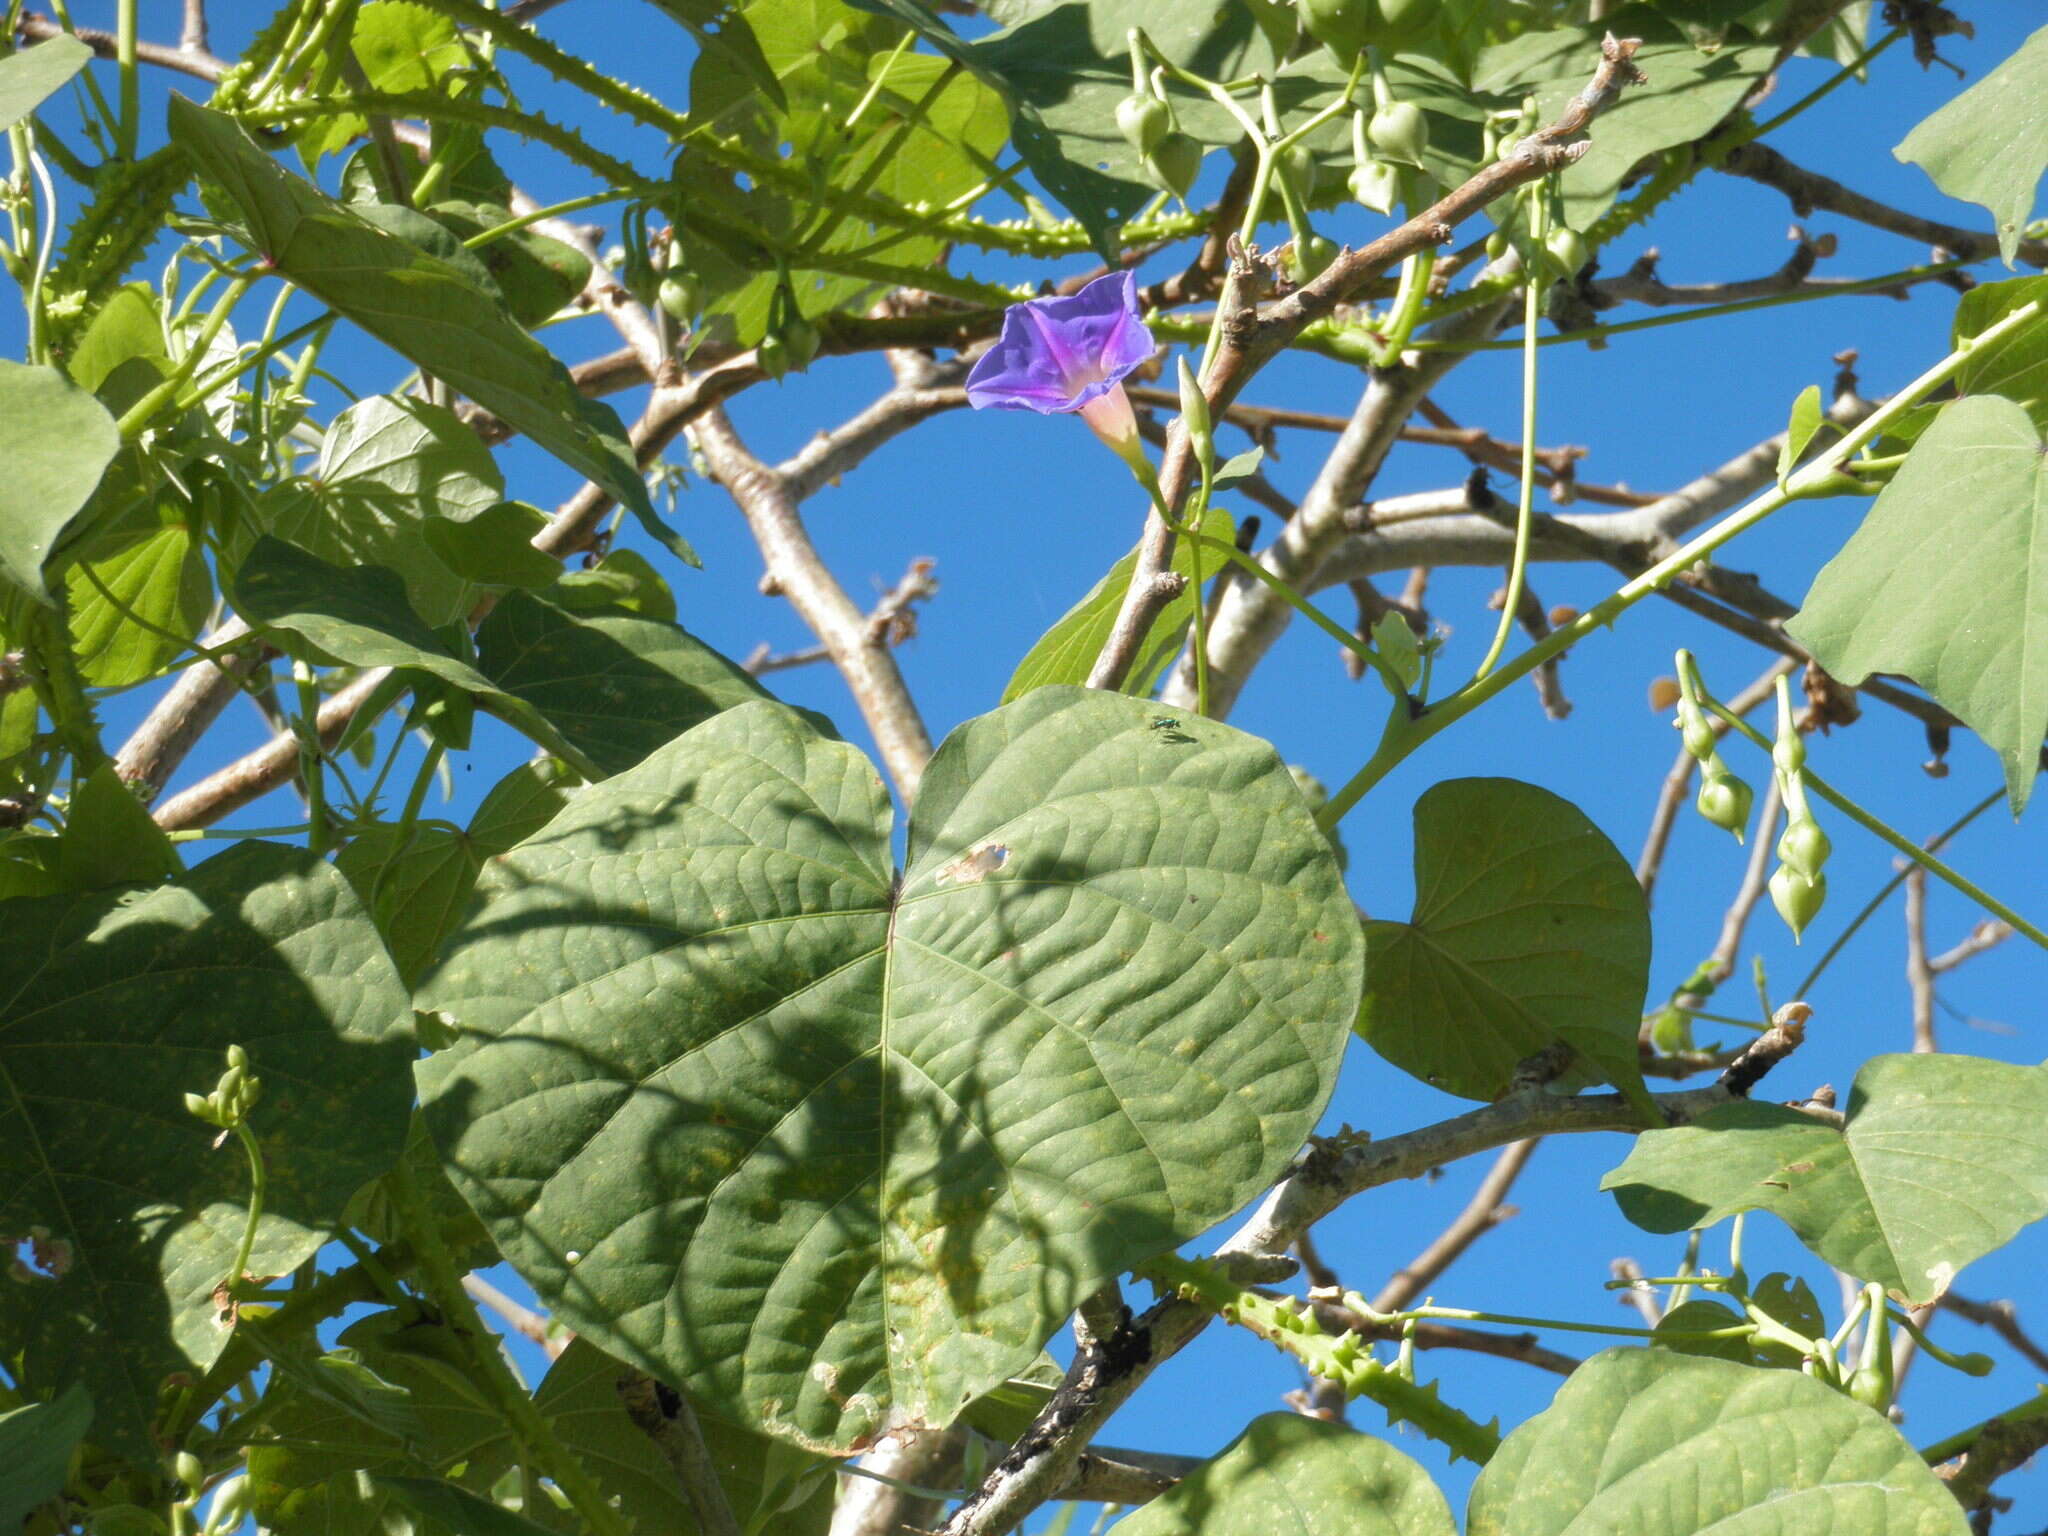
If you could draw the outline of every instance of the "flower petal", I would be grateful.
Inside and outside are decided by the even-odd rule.
[[[999,340],[976,364],[967,381],[968,400],[976,408],[1030,409],[1044,413],[1074,411],[1105,394],[1152,354],[1155,345],[1137,310],[1135,274],[1125,271],[1099,277],[1074,295],[1030,301],[1008,308]]]

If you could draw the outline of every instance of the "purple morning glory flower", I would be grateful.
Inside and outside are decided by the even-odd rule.
[[[1121,380],[1153,355],[1154,342],[1139,314],[1134,273],[1124,271],[1099,277],[1072,296],[1037,299],[1008,308],[999,340],[975,365],[965,387],[973,408],[1028,409],[1044,414],[1078,412],[1109,445],[1127,458],[1139,435]]]

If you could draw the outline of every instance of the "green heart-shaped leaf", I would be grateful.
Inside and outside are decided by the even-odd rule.
[[[1448,1093],[1489,1101],[1506,1091],[1517,1064],[1557,1040],[1571,1046],[1624,1092],[1642,1093],[1637,1037],[1650,960],[1650,925],[1641,890],[1624,856],[1576,807],[1545,789],[1505,778],[1444,780],[1422,795],[1414,810],[1417,902],[1410,923],[1370,923],[1370,961],[1358,1031],[1389,1062]]]
[[[1300,1146],[1331,1090],[1361,974],[1361,935],[1329,850],[1283,764],[1265,743],[1203,719],[1160,733],[1146,703],[1055,686],[961,727],[932,757],[911,822],[906,874],[892,877],[884,787],[862,756],[768,701],[731,708],[573,799],[561,815],[486,872],[478,905],[417,1001],[454,1017],[463,1039],[419,1067],[425,1111],[454,1178],[528,1282],[579,1333],[728,1413],[817,1448],[856,1445],[891,1416],[940,1423],[1023,1367],[1079,1299],[1113,1275],[1200,1233],[1268,1185]]]
[[[2048,729],[2048,442],[2020,404],[1995,395],[1972,395],[1948,405],[1927,428],[1846,545],[1820,572],[1788,629],[1834,677],[1853,686],[1874,672],[1901,673],[1923,686],[1999,752],[2013,814],[2023,811],[2037,773],[2042,736]]]
[[[1763,1369],[1658,1348],[1609,1350],[1579,1365],[1547,1410],[1513,1431],[1478,1477],[1468,1507],[1467,1536],[1695,1536],[1710,1531],[1755,1536],[1810,1536],[1816,1532],[1855,1532],[1859,1536],[1966,1536],[1969,1527],[1959,1503],[1886,1419],[1797,1371]]]
[[[1885,1055],[1869,1060],[1856,1077],[1842,1131],[1787,1106],[1745,1102],[1715,1109],[1690,1126],[1644,1132],[1626,1161],[1602,1179],[1630,1221],[1651,1231],[1674,1232],[1711,1224],[1738,1211],[1762,1209],[1778,1214],[1821,1259],[1860,1279],[1877,1281],[1916,1305],[1937,1299],[1963,1266],[2003,1245],[2027,1224],[2048,1213],[2048,1070],[1951,1055]]]

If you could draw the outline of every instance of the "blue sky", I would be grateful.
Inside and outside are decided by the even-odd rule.
[[[913,557],[933,557],[942,586],[899,658],[934,736],[993,706],[1019,655],[1135,538],[1144,509],[1124,470],[1071,420],[955,412],[898,440],[805,509],[813,537],[856,601],[891,585]],[[1905,302],[1868,296],[1789,306],[1544,351],[1539,439],[1587,446],[1581,478],[1658,492],[1681,484],[1778,430],[1797,391],[1832,377],[1834,353],[1853,347],[1866,394],[1888,393],[1942,354],[1955,295],[1930,285]],[[1645,694],[1681,644],[1696,649],[1711,687],[1730,694],[1766,664],[1763,653],[1654,600],[1575,649],[1562,668],[1572,716],[1549,722],[1525,686],[1438,738],[1382,782],[1344,824],[1354,896],[1375,916],[1406,917],[1411,901],[1409,808],[1432,782],[1459,775],[1507,775],[1543,785],[1577,802],[1633,861],[1677,739]],[[1617,1255],[1668,1273],[1683,1243],[1631,1229],[1595,1185],[1628,1149],[1619,1136],[1546,1143],[1512,1197],[1520,1211],[1433,1288],[1445,1304],[1627,1324],[1636,1320],[1600,1287]],[[1845,89],[1771,141],[1796,162],[1896,206],[1972,227],[1989,226],[1983,210],[1951,202],[1889,149],[1958,87],[1947,70],[1920,71],[1901,47],[1877,62],[1871,87]],[[1297,622],[1263,665],[1232,719],[1335,786],[1369,755],[1386,701],[1376,682],[1349,683],[1330,643]],[[1300,1381],[1292,1363],[1251,1337],[1218,1326],[1162,1370],[1102,1438],[1206,1455]],[[1875,703],[1856,726],[1811,744],[1815,767],[1909,836],[1933,833],[1997,784],[1997,762],[1975,739],[1958,736],[1945,781],[1926,778],[1920,727]],[[1815,987],[1810,1042],[1770,1083],[1779,1098],[1831,1081],[1845,1094],[1860,1061],[1911,1041],[1896,897]],[[691,574],[661,556],[685,625],[732,656],[812,643],[787,603],[757,594],[760,559],[725,493],[693,478],[676,515],[707,567]],[[1708,176],[1605,254],[1611,272],[1655,244],[1668,282],[1759,277],[1785,260],[1791,212],[1781,194],[1731,177]],[[2031,1064],[2048,1055],[2040,954],[2018,939],[1973,962],[1943,984],[1942,1040],[1956,1049]],[[1324,1258],[1369,1293],[1461,1207],[1489,1159],[1358,1199],[1317,1229]],[[1662,997],[1712,948],[1744,851],[1689,815],[1681,820],[1656,895],[1652,997]],[[731,415],[757,455],[774,460],[858,409],[889,383],[880,359],[854,356],[743,395]],[[1752,1015],[1746,968],[1761,953],[1779,998],[1893,867],[1888,849],[1832,818],[1831,904],[1801,950],[1766,909],[1751,925],[1729,1011]],[[553,39],[679,104],[687,81],[689,49],[651,7],[566,4],[541,24]],[[1925,1444],[2031,1392],[2031,1370],[1981,1331],[1947,1317],[1937,1327],[1951,1347],[1988,1349],[2001,1367],[1978,1383],[1922,1361],[1906,1398],[1908,1437]],[[1722,555],[1793,600],[1862,514],[1863,502],[1799,502]],[[1390,1135],[1466,1108],[1398,1074],[1356,1045],[1328,1118]],[[2040,809],[2016,825],[1999,807],[1953,845],[1957,864],[2023,908],[2039,898],[2048,852]],[[1422,1359],[1451,1402],[1511,1426],[1545,1405],[1556,1381],[1526,1367],[1440,1352]],[[1451,631],[1440,667],[1463,676],[1487,644],[1499,571],[1443,571],[1430,585],[1431,610]],[[1517,357],[1488,353],[1459,367],[1435,396],[1459,421],[1514,438],[1519,413]],[[1342,414],[1353,406],[1363,375],[1327,359],[1286,358],[1253,383],[1246,400]],[[1963,1274],[1957,1289],[1973,1297],[2013,1296],[2048,1337],[2048,1300],[2038,1288],[2048,1246],[2039,1228]],[[1979,36],[1941,46],[1974,79],[2011,53],[2040,12],[2013,0],[1968,6]],[[1911,243],[1820,213],[1803,223],[1841,240],[1828,275],[1876,275],[1924,258]],[[457,821],[527,749],[507,734],[479,732],[484,745],[457,769],[455,803],[427,808]],[[1465,460],[1442,448],[1397,449],[1374,494],[1442,488],[1464,478]],[[1782,1266],[1807,1277],[1834,1313],[1830,1276],[1768,1218],[1755,1218],[1748,1237],[1751,1273]],[[499,450],[512,495],[548,508],[573,489],[568,473],[523,443]],[[865,746],[860,721],[835,674],[819,666],[770,680],[788,701],[826,711]],[[513,71],[530,95],[607,146],[656,164],[660,145],[614,118],[585,114]],[[366,392],[395,383],[406,369],[359,335],[332,345],[326,364]],[[578,172],[542,154],[496,145],[511,174],[544,201],[588,190]],[[1615,579],[1592,567],[1537,567],[1531,578],[1546,604],[1591,605]],[[255,713],[237,704],[183,779],[264,737]],[[2036,1469],[2004,1480],[2016,1530],[2048,1520],[2048,1478]],[[1976,920],[1964,902],[1937,885],[1930,899],[1929,944],[1944,949]],[[1319,440],[1283,435],[1272,479],[1298,493],[1315,470]],[[548,333],[569,361],[612,350],[615,334],[593,318]],[[1471,1475],[1412,1432],[1397,1441],[1443,1479],[1456,1509]],[[269,7],[215,4],[215,47],[229,54]],[[1784,72],[1780,105],[1823,78],[1830,66],[1800,60]],[[290,800],[274,799],[235,819],[250,827],[295,819]],[[1355,209],[1325,233],[1362,240],[1380,225]],[[1735,745],[1730,764],[1760,786],[1769,772],[1760,755]],[[20,356],[19,313],[0,313],[0,355]],[[106,710],[114,737],[140,710],[126,699]],[[78,4],[79,22],[111,25],[111,4]],[[1596,1341],[1557,1334],[1553,1347],[1591,1354]],[[150,78],[151,100],[198,82]],[[1380,1433],[1379,1410],[1359,1404],[1354,1422]],[[969,259],[979,276],[1012,275],[993,260]],[[613,402],[630,421],[640,402],[630,393]],[[1342,591],[1324,601],[1348,625]]]

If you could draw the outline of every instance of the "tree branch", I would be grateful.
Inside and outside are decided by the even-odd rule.
[[[1294,1265],[1286,1253],[1303,1232],[1353,1195],[1507,1143],[1543,1135],[1642,1128],[1641,1112],[1619,1094],[1561,1097],[1537,1086],[1432,1126],[1374,1143],[1354,1133],[1316,1142],[1291,1172],[1214,1255],[1241,1284],[1281,1279]],[[1031,1427],[943,1528],[942,1536],[1004,1536],[1068,1482],[1087,1442],[1162,1362],[1183,1348],[1212,1318],[1205,1308],[1169,1296],[1108,1337],[1079,1351],[1061,1387]],[[1747,1092],[1799,1039],[1796,1025],[1775,1029],[1750,1047],[1713,1086],[1652,1096],[1667,1124],[1682,1124]]]
[[[1430,207],[1360,249],[1343,251],[1320,276],[1260,314],[1246,296],[1251,275],[1248,258],[1233,255],[1224,286],[1216,352],[1201,384],[1213,418],[1222,414],[1259,369],[1292,342],[1310,322],[1328,316],[1403,259],[1447,242],[1455,226],[1507,192],[1574,162],[1584,154],[1588,140],[1568,144],[1627,83],[1643,78],[1629,61],[1640,43],[1609,37],[1603,45],[1603,60],[1589,84],[1554,123],[1521,142],[1515,152],[1485,168]],[[1110,636],[1090,673],[1090,687],[1117,688],[1164,602],[1152,578],[1170,568],[1174,536],[1156,510],[1148,514],[1130,584]],[[1161,466],[1160,481],[1166,507],[1177,508],[1188,487],[1192,465],[1185,435],[1177,426]]]
[[[1469,1249],[1477,1239],[1517,1213],[1504,1201],[1539,1143],[1537,1138],[1514,1141],[1505,1146],[1463,1210],[1418,1256],[1390,1277],[1372,1301],[1374,1310],[1382,1313],[1402,1310]]]
[[[692,1513],[699,1536],[742,1536],[741,1526],[730,1505],[688,1399],[665,1384],[636,1370],[628,1370],[617,1382],[618,1395],[631,1421],[653,1444],[670,1469]]]
[[[1785,194],[1800,218],[1821,209],[1930,246],[1937,246],[1967,260],[1984,260],[2000,255],[1996,234],[1969,230],[1903,212],[1854,192],[1827,177],[1805,170],[1762,142],[1750,142],[1732,149],[1719,163],[1720,170],[1773,187]],[[2019,259],[2035,267],[2048,267],[2048,240],[2023,240],[2018,247]]]
[[[203,7],[198,0],[186,0],[185,20],[187,44],[176,47],[142,41],[136,43],[136,58],[142,62],[217,83],[231,65],[205,48]],[[25,12],[18,21],[18,33],[26,40],[41,41],[64,34],[67,29],[53,18],[34,12]],[[118,41],[115,33],[96,28],[76,27],[70,31],[100,58],[111,60],[118,58]],[[198,45],[190,46],[192,15],[196,8],[200,17]]]
[[[722,409],[714,407],[699,417],[694,430],[712,472],[738,503],[760,548],[773,589],[786,595],[828,650],[868,724],[881,757],[905,804],[912,799],[931,749],[930,739],[884,637],[876,634],[818,555],[801,520],[797,499],[783,475],[758,461],[737,437]]]

